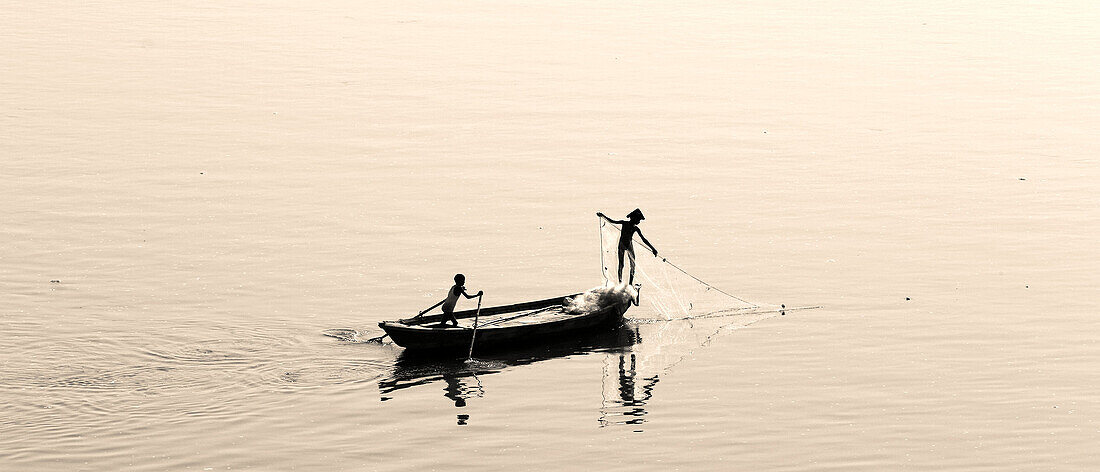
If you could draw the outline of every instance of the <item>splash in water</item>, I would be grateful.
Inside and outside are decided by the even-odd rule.
[[[353,329],[329,329],[322,331],[323,335],[335,338],[341,341],[355,343],[363,343],[367,341],[362,338],[357,330]]]

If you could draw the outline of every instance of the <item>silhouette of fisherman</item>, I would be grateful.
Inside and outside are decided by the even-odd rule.
[[[453,312],[460,295],[468,299],[476,298],[483,295],[483,290],[474,295],[467,294],[464,284],[466,277],[462,274],[456,274],[454,277],[455,284],[448,291],[445,299],[426,309],[420,312],[417,316],[421,316],[435,308],[441,306],[443,313],[442,318],[438,326],[442,327],[446,327],[447,320],[451,322],[453,326],[457,326],[458,324]]]
[[[621,232],[618,244],[618,275],[619,283],[622,283],[622,274],[624,266],[624,253],[628,255],[630,263],[629,283],[633,285],[636,264],[635,261],[635,254],[632,242],[632,238],[635,233],[639,236],[641,240],[652,252],[656,258],[658,252],[639,230],[638,225],[645,218],[640,209],[635,209],[627,215],[628,220],[614,220],[608,217],[601,212],[597,212],[597,216],[601,217],[614,224],[621,225]]]

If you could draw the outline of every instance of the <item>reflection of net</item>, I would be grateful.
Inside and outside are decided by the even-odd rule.
[[[641,285],[640,297],[665,319],[690,318],[721,313],[735,314],[740,311],[758,309],[758,305],[726,293],[692,276],[661,257],[655,257],[646,245],[635,237],[633,243],[636,264],[634,282]],[[620,227],[604,218],[599,218],[600,225],[602,274],[606,285],[619,282],[618,253]],[[628,281],[630,276],[630,254],[623,254],[622,281]]]
[[[691,358],[718,338],[729,332],[780,314],[778,310],[758,309],[741,310],[734,313],[723,312],[698,317],[637,323],[631,323],[629,329],[635,330],[636,342],[624,351],[605,354],[603,374],[603,401],[601,405],[599,422],[601,426],[625,425],[637,428],[646,422],[647,404],[653,397],[655,388],[662,377],[678,365]]]

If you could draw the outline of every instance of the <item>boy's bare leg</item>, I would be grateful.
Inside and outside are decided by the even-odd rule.
[[[622,274],[624,266],[624,260],[623,255],[624,257],[625,248],[620,247],[618,253],[618,282],[621,283],[622,281]]]

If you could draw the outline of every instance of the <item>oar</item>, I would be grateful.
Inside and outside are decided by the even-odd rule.
[[[426,309],[421,311],[415,316],[408,320],[413,320],[422,316],[426,313],[439,306],[443,304],[445,300],[439,302],[432,306]],[[368,339],[366,342],[371,343],[382,343],[382,339],[388,336],[388,333],[380,336]]]
[[[482,295],[478,295],[478,304],[477,309],[475,313],[475,319],[473,325],[473,330],[469,349],[467,362],[473,362],[472,354],[476,338],[476,334],[478,325],[478,321],[482,300]]]
[[[439,302],[426,309],[419,312],[418,315],[415,316],[411,319],[416,319],[435,308],[443,304],[446,300],[443,300]]]

